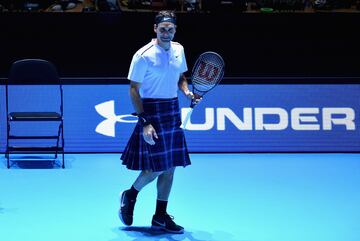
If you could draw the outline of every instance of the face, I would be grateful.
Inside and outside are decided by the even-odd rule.
[[[158,41],[161,43],[166,44],[171,42],[169,41],[172,41],[176,32],[176,27],[173,23],[169,22],[162,22],[158,24],[156,24],[154,26],[154,30],[157,36]]]

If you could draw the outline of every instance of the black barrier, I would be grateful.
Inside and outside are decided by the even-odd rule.
[[[209,50],[220,53],[226,61],[225,77],[320,77],[324,76],[341,77],[360,77],[359,57],[360,53],[360,37],[357,30],[360,17],[359,13],[287,13],[271,14],[230,12],[213,14],[201,13],[178,13],[178,31],[175,40],[184,44],[189,70],[199,54]],[[0,41],[0,77],[6,77],[12,61],[23,58],[43,58],[51,61],[58,67],[61,77],[121,77],[126,76],[133,53],[153,37],[153,18],[155,13],[147,12],[121,13],[67,13],[32,13],[24,14],[10,13],[0,15],[0,27],[2,31]]]
[[[239,85],[257,85],[262,84],[267,85],[278,84],[292,84],[296,85],[303,84],[312,85],[325,84],[323,85],[332,84],[340,85],[343,84],[360,84],[360,77],[328,77],[325,76],[321,77],[224,77],[220,85],[230,85],[234,84]],[[61,80],[62,84],[67,85],[129,85],[129,80],[125,77],[62,77]],[[7,83],[7,78],[0,78],[0,86]],[[188,82],[191,84],[190,76],[186,76],[188,77]],[[21,82],[17,84],[19,85],[27,84]],[[50,84],[45,82],[42,84]]]

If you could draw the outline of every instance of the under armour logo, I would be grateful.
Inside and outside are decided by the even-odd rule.
[[[104,102],[95,106],[96,112],[102,116],[102,117],[106,118],[105,120],[98,124],[95,130],[98,133],[106,136],[115,137],[115,125],[117,122],[132,123],[136,123],[138,119],[138,118],[130,114],[122,115],[116,115],[115,112],[115,107],[114,100]]]

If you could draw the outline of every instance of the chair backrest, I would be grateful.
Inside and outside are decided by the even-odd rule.
[[[25,111],[50,111],[63,112],[63,95],[61,82],[56,67],[49,61],[41,59],[23,59],[14,62],[11,66],[6,87],[6,103],[8,112]]]
[[[25,59],[16,61],[12,64],[8,78],[8,83],[11,84],[60,84],[60,81],[57,70],[54,65],[50,62],[46,60],[40,59]]]

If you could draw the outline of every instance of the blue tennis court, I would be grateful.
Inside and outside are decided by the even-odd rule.
[[[134,213],[134,222],[131,227],[125,228],[117,216],[119,205],[119,193],[130,186],[138,173],[130,171],[120,164],[119,154],[66,154],[67,165],[65,169],[48,167],[45,162],[22,163],[20,168],[15,165],[10,169],[6,169],[6,161],[2,156],[0,170],[0,226],[1,240],[8,241],[26,240],[31,241],[132,241],[148,240],[169,241],[176,240],[207,241],[358,241],[360,237],[360,174],[360,154],[191,154],[192,165],[185,168],[177,168],[168,207],[169,213],[175,216],[176,222],[185,227],[185,234],[153,233],[150,228],[151,218],[155,210],[156,196],[156,182],[151,183],[140,192]]]

